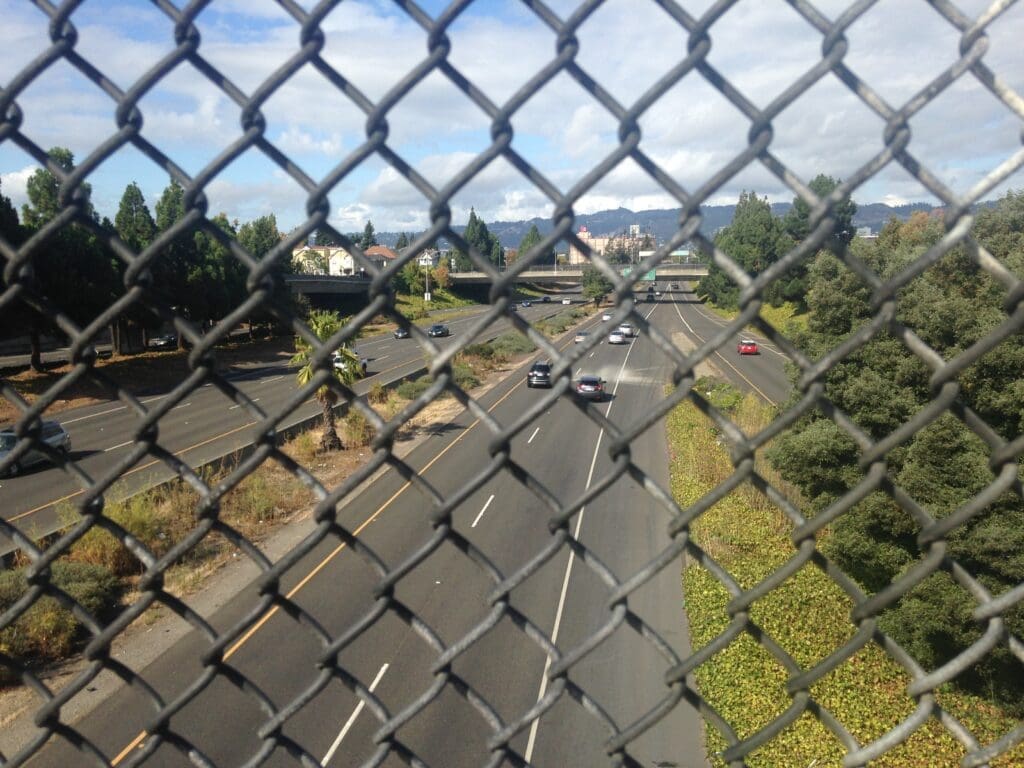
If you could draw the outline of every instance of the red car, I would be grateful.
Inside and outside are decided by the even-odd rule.
[[[744,339],[739,342],[737,348],[738,353],[742,355],[754,355],[759,354],[758,344],[754,341],[749,339]]]

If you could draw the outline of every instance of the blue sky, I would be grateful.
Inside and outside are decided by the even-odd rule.
[[[901,105],[958,57],[959,33],[923,0],[883,0],[850,28],[846,64],[893,106]],[[742,0],[712,26],[710,62],[752,102],[764,107],[821,58],[822,36],[782,0]],[[944,183],[962,194],[992,168],[1020,151],[1022,120],[968,75],[913,118],[911,151]],[[691,73],[643,115],[641,148],[686,189],[697,189],[746,146],[750,122],[701,76]],[[688,34],[654,3],[646,0],[607,0],[579,30],[578,64],[626,107],[686,55]],[[774,119],[771,152],[805,182],[820,172],[846,178],[882,148],[883,123],[833,75],[828,75]],[[567,190],[616,147],[618,123],[592,96],[562,72],[513,116],[514,148],[561,190]],[[556,55],[556,36],[523,2],[489,0],[472,4],[449,29],[450,63],[500,106]],[[490,120],[441,74],[432,73],[388,112],[389,147],[440,188],[490,143]],[[426,34],[394,1],[345,0],[324,20],[324,59],[372,101],[380,99],[427,55]],[[265,102],[266,137],[314,179],[320,180],[365,140],[365,115],[308,65]],[[241,135],[238,106],[187,63],[180,64],[142,99],[143,134],[192,176]],[[299,49],[299,25],[271,0],[213,0],[199,16],[200,54],[249,94]],[[150,3],[85,0],[71,17],[79,37],[74,49],[124,90],[174,47],[173,23]],[[43,73],[16,99],[26,117],[22,130],[38,147],[68,146],[80,162],[116,131],[113,101],[62,60]],[[369,218],[379,230],[419,230],[429,221],[425,198],[377,156],[345,177],[330,193],[332,223],[344,231],[360,229]],[[243,221],[273,211],[283,229],[298,225],[304,217],[305,195],[293,180],[257,151],[250,150],[215,178],[206,189],[212,210]],[[464,221],[471,205],[488,221],[550,215],[552,203],[501,158],[452,199],[456,221]],[[5,22],[0,34],[0,82],[5,88],[23,67],[49,46],[47,17],[23,0],[0,0]],[[129,146],[108,159],[90,176],[96,208],[112,218],[126,183],[138,181],[151,208],[168,180],[165,171]],[[620,206],[636,209],[674,207],[676,202],[629,160],[593,187],[575,206],[582,213]],[[984,61],[1011,87],[1024,94],[1024,8],[1020,3],[989,26],[990,46]],[[891,167],[854,193],[861,202],[935,201],[935,197],[899,167]],[[742,189],[753,189],[773,200],[791,200],[794,192],[757,162],[714,190],[709,203],[733,203]],[[0,143],[1,191],[20,205],[35,161],[10,142]],[[828,18],[836,18],[848,3],[824,0],[816,5]],[[968,17],[983,13],[987,2],[966,0],[957,5]],[[1024,185],[1019,170],[986,198]],[[577,4],[561,0],[548,5],[564,19]],[[680,4],[696,17],[712,3],[702,0]],[[419,5],[435,18],[447,4],[433,0]]]

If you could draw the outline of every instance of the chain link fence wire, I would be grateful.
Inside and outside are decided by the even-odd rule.
[[[1024,583],[996,598],[946,551],[949,533],[981,513],[997,492],[1022,494],[1018,463],[1024,436],[1006,442],[961,400],[958,374],[1024,326],[1024,284],[971,236],[972,207],[1024,164],[1024,149],[1014,152],[963,196],[946,187],[913,150],[909,121],[962,78],[982,85],[1024,124],[1024,101],[985,62],[988,27],[1015,3],[998,0],[975,19],[944,0],[929,3],[960,36],[956,59],[906,103],[893,105],[846,63],[848,29],[877,3],[858,0],[832,21],[809,2],[789,0],[788,5],[821,34],[821,58],[767,106],[759,108],[707,59],[716,25],[736,3],[720,0],[698,18],[670,0],[656,2],[688,35],[685,56],[632,104],[621,104],[580,65],[577,33],[603,3],[589,0],[564,19],[539,0],[523,2],[555,36],[554,57],[503,104],[496,104],[451,62],[448,31],[472,3],[455,1],[435,18],[409,0],[395,2],[423,31],[429,52],[392,90],[374,102],[322,56],[326,36],[320,24],[340,3],[324,1],[308,11],[292,0],[278,2],[295,23],[298,42],[292,57],[249,94],[237,86],[205,55],[196,19],[212,3],[156,1],[175,46],[123,91],[101,66],[79,54],[74,15],[82,3],[33,2],[49,19],[50,45],[9,80],[0,92],[0,141],[17,147],[58,178],[60,211],[25,243],[0,242],[3,273],[0,316],[34,312],[51,319],[70,340],[71,370],[30,405],[7,380],[0,390],[17,411],[18,446],[0,463],[3,472],[31,449],[40,450],[81,485],[74,522],[43,548],[15,523],[0,520],[0,531],[24,553],[28,591],[0,616],[0,629],[9,627],[39,601],[50,597],[72,612],[88,634],[85,668],[58,694],[24,660],[0,653],[0,661],[38,695],[38,736],[0,764],[23,765],[56,738],[78,749],[81,764],[108,764],[108,758],[62,717],[62,707],[105,670],[149,692],[148,739],[123,764],[140,765],[167,741],[200,766],[208,759],[171,723],[172,716],[222,678],[256,698],[265,715],[259,752],[244,759],[255,766],[281,748],[304,764],[319,764],[307,747],[287,736],[287,721],[332,681],[339,681],[362,699],[379,723],[373,765],[391,756],[413,766],[422,763],[398,735],[399,728],[422,712],[446,689],[457,691],[492,727],[487,739],[496,765],[526,763],[510,742],[564,698],[573,698],[611,729],[604,747],[612,764],[637,765],[629,745],[676,709],[695,707],[728,744],[722,760],[734,766],[801,716],[813,715],[846,747],[845,766],[862,766],[906,741],[926,720],[936,718],[966,749],[965,766],[980,766],[1024,740],[1023,725],[984,745],[936,702],[935,692],[1000,643],[1024,663],[1024,644],[1004,625],[1003,614],[1024,599]],[[391,283],[401,268],[442,237],[464,252],[490,280],[489,307],[479,326],[507,316],[515,281],[547,247],[568,240],[612,282],[619,311],[667,355],[675,369],[670,393],[640,422],[621,428],[581,404],[580,414],[607,432],[614,467],[607,480],[567,506],[510,456],[509,442],[567,390],[568,375],[594,342],[561,350],[519,314],[509,320],[553,361],[554,392],[510,424],[501,424],[456,382],[451,363],[473,334],[441,349],[398,312]],[[900,165],[946,206],[946,237],[901,273],[884,280],[846,251],[840,257],[873,291],[874,319],[820,359],[812,360],[759,315],[765,288],[825,244],[835,224],[833,208],[883,168]],[[883,148],[821,200],[772,150],[773,120],[823,78],[836,78],[885,124]],[[761,274],[751,276],[700,232],[701,206],[740,171],[759,163],[811,206],[811,232],[805,241]],[[1006,293],[1006,320],[987,337],[948,362],[896,319],[896,295],[916,276],[961,244]],[[697,189],[687,190],[643,151],[639,120],[683,78],[702,78],[749,121],[748,145]],[[570,77],[618,122],[619,146],[565,192],[513,147],[512,116],[557,75]],[[682,208],[676,233],[626,277],[574,233],[574,205],[625,159],[631,159]],[[883,330],[898,338],[931,369],[932,402],[888,438],[875,442],[826,398],[824,380],[830,370]],[[634,283],[685,242],[697,243],[739,288],[741,311],[715,336],[686,355],[639,313],[633,303]],[[755,469],[754,452],[816,407],[856,441],[865,480],[825,512],[809,520]],[[390,112],[424,78],[440,75],[489,118],[491,143],[439,189],[388,145]],[[551,201],[553,229],[535,249],[502,272],[453,229],[451,199],[499,157],[512,165]],[[888,476],[887,454],[942,414],[951,413],[987,444],[995,481],[953,515],[935,520]],[[761,433],[748,437],[694,388],[697,367],[748,325],[755,326],[796,365],[798,399]],[[309,66],[365,115],[365,139],[321,179],[310,178],[268,138],[262,109],[272,94]],[[815,548],[815,534],[881,487],[919,523],[923,560],[880,593],[868,596]],[[422,194],[432,223],[394,263],[380,268],[328,221],[330,192],[371,157],[384,162]],[[794,557],[764,582],[745,590],[690,538],[690,524],[744,482],[764,490],[793,522]],[[209,219],[206,189],[237,157],[256,151],[298,184],[306,196],[307,219],[262,259],[255,258]],[[193,176],[146,137],[140,100],[178,67],[188,67],[240,108],[242,134]],[[749,619],[750,604],[778,587],[805,564],[820,569],[852,598],[855,632],[848,644],[806,670]],[[732,448],[734,477],[685,510],[631,459],[630,443],[688,399],[723,432]],[[390,421],[329,374],[330,355],[379,314],[405,325],[430,352],[431,386]],[[100,163],[131,146],[183,186],[186,214],[139,253],[97,224],[90,212],[87,181]],[[280,292],[274,268],[317,231],[333,234],[370,276],[364,308],[326,343],[319,340]],[[267,412],[218,371],[214,348],[257,311],[268,313],[312,345],[318,372],[279,412]],[[57,64],[70,66],[108,96],[115,118],[108,137],[69,174],[25,130],[20,95]],[[787,670],[791,707],[758,732],[741,740],[686,677],[743,633],[756,639]],[[683,553],[708,568],[731,594],[728,629],[689,658],[681,658],[630,607],[629,596],[655,574],[678,565]],[[635,479],[670,516],[671,546],[620,582],[573,533],[572,524],[583,506],[624,475]],[[877,626],[879,612],[941,568],[976,600],[974,618],[984,630],[976,643],[936,670],[926,670]],[[550,544],[514,573],[505,574],[452,525],[452,511],[498,472],[510,472],[551,512]],[[871,642],[883,649],[908,675],[915,712],[871,744],[861,744],[810,692],[811,686]],[[124,313],[144,306],[188,339],[190,374],[151,409],[94,365],[99,334]],[[279,430],[288,416],[324,384],[362,413],[374,431],[368,463],[335,489],[327,487],[280,449]],[[409,419],[448,392],[491,432],[490,451],[465,487],[446,497],[393,452],[396,436]],[[629,625],[668,661],[663,698],[633,724],[619,728],[569,676],[575,664],[622,625]],[[251,453],[216,484],[159,443],[159,420],[204,384],[212,384],[257,420]],[[162,299],[152,271],[175,240],[201,231],[222,245],[246,272],[247,299],[210,329],[200,328]],[[41,440],[41,419],[67,388],[88,378],[138,417],[133,446],[109,471],[96,478]],[[530,710],[505,723],[450,665],[502,618],[509,619],[549,657],[548,689]],[[284,467],[317,497],[314,532],[274,561],[220,516],[221,500],[257,468],[271,460]],[[608,589],[608,617],[582,645],[566,651],[510,602],[515,589],[553,559],[570,551],[586,562]],[[487,616],[451,646],[394,594],[397,583],[443,545],[454,545],[494,580]],[[165,570],[214,533],[226,538],[260,568],[259,600],[234,626],[217,630],[164,588]],[[37,253],[73,224],[91,231],[125,267],[121,297],[84,326],[39,290],[33,263]],[[159,558],[105,513],[105,498],[122,475],[145,457],[164,463],[200,496],[193,529]],[[432,499],[432,537],[411,547],[405,561],[391,566],[338,520],[338,504],[381,467],[389,467]],[[436,651],[438,682],[397,714],[339,662],[340,653],[387,614],[411,626]],[[316,682],[287,703],[273,703],[224,659],[227,652],[273,607],[312,628],[321,644]],[[298,562],[326,541],[344,543],[368,562],[378,578],[372,612],[341,635],[333,635],[281,586]],[[164,700],[136,671],[111,656],[111,643],[134,621],[158,603],[177,614],[209,642],[198,674],[173,701]],[[135,598],[110,624],[100,621],[52,578],[54,563],[94,527],[113,534],[144,566]]]

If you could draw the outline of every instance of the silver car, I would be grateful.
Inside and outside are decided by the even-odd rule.
[[[49,447],[67,455],[71,449],[71,441],[69,435],[59,422],[53,421],[43,421],[41,431],[41,438]],[[40,449],[33,447],[20,456],[17,461],[8,468],[8,473],[12,476],[18,474],[22,468],[48,460],[47,455]],[[0,431],[0,462],[7,458],[18,443],[18,439],[13,429],[9,428]]]

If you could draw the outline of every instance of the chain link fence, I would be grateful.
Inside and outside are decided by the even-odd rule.
[[[504,104],[496,104],[453,65],[448,31],[472,2],[455,2],[434,19],[413,2],[395,1],[422,29],[429,53],[394,88],[374,102],[324,59],[322,22],[340,3],[324,2],[309,11],[289,0],[278,3],[295,21],[298,40],[293,57],[248,94],[207,59],[195,21],[211,3],[198,0],[179,8],[167,0],[154,0],[173,35],[174,47],[124,92],[101,68],[78,53],[75,14],[81,2],[34,2],[49,19],[50,46],[22,67],[0,90],[0,142],[16,146],[59,179],[60,212],[22,244],[0,241],[3,271],[0,317],[37,313],[48,318],[70,339],[71,370],[30,405],[11,381],[0,381],[1,393],[17,410],[17,447],[0,462],[4,472],[29,450],[40,450],[80,483],[75,522],[43,547],[16,523],[0,520],[0,531],[24,553],[28,591],[0,616],[0,630],[11,626],[37,602],[50,597],[69,609],[88,635],[84,669],[57,694],[26,660],[0,653],[0,662],[36,694],[36,737],[0,764],[24,765],[55,738],[75,747],[82,765],[110,763],[61,711],[104,670],[138,686],[146,681],[109,652],[118,634],[158,603],[190,624],[207,642],[196,677],[170,702],[149,687],[148,738],[121,764],[142,765],[166,741],[198,766],[208,759],[170,724],[176,712],[224,678],[258,700],[266,718],[256,727],[262,748],[244,762],[259,765],[281,748],[301,764],[320,764],[317,756],[287,735],[287,722],[333,680],[358,695],[379,723],[372,765],[390,758],[412,765],[423,764],[396,734],[448,689],[454,689],[487,720],[494,765],[526,763],[512,741],[563,700],[573,699],[600,721],[601,708],[571,681],[575,665],[625,623],[666,658],[663,697],[630,726],[612,724],[604,748],[612,765],[637,765],[630,744],[680,708],[696,708],[728,744],[721,760],[735,766],[803,715],[817,718],[845,747],[844,765],[865,765],[908,739],[926,720],[937,719],[965,748],[962,765],[982,766],[1024,740],[1022,724],[985,745],[936,702],[935,692],[999,643],[1024,663],[1024,644],[1005,627],[1003,614],[1024,599],[1024,583],[996,597],[946,552],[949,533],[983,512],[995,491],[1022,494],[1018,463],[1024,436],[1006,442],[960,399],[959,374],[1024,326],[1024,284],[971,236],[972,207],[1024,164],[1024,150],[1012,154],[962,197],[945,186],[913,150],[909,121],[956,81],[973,78],[1024,122],[1023,100],[985,62],[988,27],[1014,4],[999,0],[974,19],[944,0],[929,3],[959,35],[959,50],[939,76],[903,105],[892,105],[845,63],[848,30],[876,3],[859,0],[833,21],[807,1],[787,4],[821,35],[821,59],[768,105],[759,109],[708,60],[716,25],[735,4],[722,0],[698,18],[669,0],[656,3],[689,35],[679,62],[633,104],[620,104],[578,63],[578,32],[603,3],[586,1],[565,19],[537,0],[523,2],[555,36],[555,55]],[[613,473],[585,498],[564,505],[510,456],[509,445],[552,401],[566,397],[570,373],[597,341],[561,349],[520,315],[508,313],[516,277],[559,240],[573,243],[614,285],[618,307],[673,363],[672,391],[638,423],[619,427],[588,407],[579,410],[609,436]],[[511,423],[501,424],[455,381],[452,360],[471,340],[469,334],[442,348],[413,327],[413,335],[430,351],[431,386],[390,421],[330,374],[330,355],[380,314],[407,327],[390,285],[402,267],[443,237],[490,277],[490,305],[481,324],[505,317],[553,361],[555,387],[549,398]],[[827,242],[835,223],[833,208],[892,163],[900,165],[946,206],[946,236],[909,268],[885,281],[847,252],[842,259],[872,290],[876,318],[818,360],[811,359],[759,315],[764,289]],[[892,495],[919,523],[923,560],[886,590],[869,597],[814,547],[819,530],[855,506],[865,493],[886,483],[888,453],[944,413],[953,413],[989,446],[994,482],[952,516],[937,520],[896,488]],[[773,120],[823,78],[836,78],[885,124],[884,147],[822,200],[772,152]],[[700,233],[701,206],[739,172],[756,163],[764,167],[811,205],[811,233],[802,244],[760,274],[751,276]],[[684,78],[702,78],[749,120],[748,145],[697,189],[687,190],[643,151],[639,122],[647,110]],[[1006,320],[985,339],[947,362],[896,319],[896,295],[913,279],[958,246],[965,246],[980,268],[1006,289]],[[677,233],[625,278],[574,233],[574,204],[627,157],[682,206]],[[619,146],[565,192],[513,147],[512,117],[557,75],[571,78],[618,122]],[[932,402],[887,439],[874,441],[828,402],[824,380],[829,370],[885,328],[931,369]],[[821,516],[808,520],[756,473],[754,453],[815,407],[826,413],[857,443],[866,481]],[[741,290],[740,313],[707,342],[685,354],[633,305],[633,283],[687,241],[698,244]],[[491,143],[440,189],[389,147],[389,115],[397,103],[430,75],[443,76],[490,119]],[[262,108],[273,94],[305,66],[313,69],[366,115],[366,139],[321,180],[309,177],[268,139]],[[512,165],[551,201],[553,229],[538,247],[502,272],[455,231],[449,203],[497,157]],[[696,368],[747,326],[754,325],[796,365],[798,399],[761,433],[748,437],[694,388]],[[756,588],[743,590],[690,537],[690,525],[720,499],[748,481],[768,490],[793,522],[794,557]],[[330,192],[372,156],[385,163],[422,194],[432,223],[393,264],[381,268],[328,222]],[[308,218],[260,260],[253,257],[208,217],[206,187],[246,152],[259,152],[305,191]],[[140,102],[164,77],[185,65],[241,109],[241,136],[192,177],[147,138]],[[807,670],[752,623],[747,608],[808,563],[838,582],[854,603],[852,641]],[[688,399],[729,438],[735,470],[733,479],[685,510],[631,459],[630,443]],[[140,253],[99,225],[90,213],[87,181],[101,163],[129,145],[183,185],[186,214]],[[107,139],[68,174],[25,130],[20,95],[57,63],[72,67],[109,97],[116,118]],[[980,640],[938,669],[926,670],[877,626],[879,612],[939,568],[948,572],[976,599],[974,618],[984,630]],[[369,275],[365,308],[326,341],[319,340],[278,289],[275,268],[316,231],[331,231]],[[785,666],[792,706],[756,733],[740,738],[687,678],[694,668],[746,632]],[[215,347],[258,310],[270,314],[312,345],[317,372],[279,412],[266,412],[218,369]],[[729,629],[691,656],[681,657],[630,608],[629,596],[659,572],[677,570],[684,554],[715,572],[731,595]],[[452,524],[452,512],[475,488],[506,471],[535,492],[550,512],[550,543],[514,573],[503,573]],[[188,340],[190,373],[158,407],[150,408],[94,366],[97,339],[117,318],[142,306],[155,313]],[[654,506],[668,513],[671,544],[635,573],[611,575],[572,529],[583,504],[621,476],[643,485]],[[809,692],[813,684],[873,642],[906,670],[914,713],[872,743],[862,744]],[[374,430],[369,462],[338,488],[329,488],[281,450],[278,432],[286,417],[324,385],[362,414]],[[396,437],[408,419],[447,392],[489,429],[492,446],[466,487],[444,496],[393,451]],[[159,425],[170,409],[205,384],[212,384],[256,419],[252,452],[217,484],[159,445]],[[89,378],[138,416],[132,448],[101,477],[93,477],[41,440],[41,418],[69,386]],[[248,299],[210,328],[200,328],[161,298],[152,271],[175,240],[199,231],[221,244],[245,271]],[[219,516],[221,500],[261,464],[280,463],[317,496],[313,532],[273,561]],[[546,689],[533,707],[506,721],[451,671],[451,664],[501,619],[510,620],[549,658]],[[214,533],[226,537],[261,570],[256,607],[227,628],[215,629],[163,588],[164,571]],[[474,561],[494,581],[486,618],[451,645],[394,595],[395,585],[443,545],[451,545]],[[146,457],[164,463],[200,495],[192,530],[159,557],[105,514],[105,497],[127,469]],[[39,289],[33,258],[72,224],[88,229],[124,265],[122,296],[84,326]],[[416,630],[435,649],[440,680],[397,714],[338,661],[341,651],[389,614]],[[588,564],[607,586],[607,620],[577,648],[560,648],[550,632],[513,608],[511,597],[533,574],[570,551]],[[390,566],[339,520],[338,509],[362,481],[389,467],[433,498],[430,540],[410,542],[403,559]],[[224,654],[275,608],[314,630],[320,641],[316,683],[282,703],[249,688]],[[376,573],[373,613],[341,633],[331,633],[282,587],[306,557],[327,543],[344,543],[364,557]],[[106,624],[51,579],[53,565],[87,532],[101,526],[144,564],[134,600]]]

